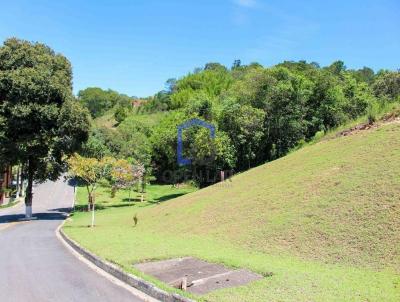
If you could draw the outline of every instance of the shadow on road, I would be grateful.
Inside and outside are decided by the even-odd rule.
[[[38,220],[63,220],[67,218],[68,214],[71,210],[70,208],[60,208],[56,209],[52,209],[47,211],[49,212],[38,213],[34,213],[32,216],[36,218]],[[23,214],[10,214],[6,215],[0,215],[0,224],[18,221],[20,219],[25,217],[25,215]]]

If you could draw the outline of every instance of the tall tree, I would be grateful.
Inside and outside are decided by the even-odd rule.
[[[0,121],[2,125],[2,135],[0,135],[1,156],[9,164],[23,163],[26,168],[28,183],[25,200],[26,208],[26,216],[30,217],[32,213],[32,187],[34,181],[44,181],[48,179],[56,180],[66,168],[64,160],[66,156],[72,153],[80,147],[81,143],[87,139],[90,122],[88,112],[81,107],[73,98],[72,91],[72,72],[70,63],[64,56],[57,54],[46,45],[11,38],[5,41],[0,50]]]

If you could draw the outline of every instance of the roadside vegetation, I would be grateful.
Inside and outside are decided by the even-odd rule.
[[[41,43],[34,43],[14,38],[6,39],[0,49],[0,170],[2,174],[4,167],[21,166],[22,170],[21,177],[27,180],[25,199],[27,219],[32,215],[33,182],[36,181],[57,180],[66,169],[65,159],[72,154],[80,149],[82,143],[88,139],[90,126],[90,117],[87,110],[75,101],[72,91],[72,67],[67,58],[60,54],[55,53],[52,49]]]
[[[400,127],[397,119],[399,115],[400,73],[382,70],[376,73],[368,67],[358,70],[347,70],[343,62],[338,61],[326,67],[306,62],[285,62],[269,68],[257,64],[241,65],[239,60],[229,69],[217,63],[210,63],[180,79],[167,81],[166,89],[149,98],[136,100],[121,111],[126,96],[120,95],[122,101],[112,99],[103,114],[94,115],[94,127],[80,155],[89,158],[122,158],[134,165],[140,163],[145,168],[141,184],[151,184],[148,191],[168,185],[156,202],[150,197],[141,202],[126,203],[126,190],[120,191],[114,198],[108,197],[110,181],[100,183],[96,228],[88,229],[89,213],[76,212],[65,228],[67,234],[98,255],[170,291],[176,290],[135,270],[132,265],[144,261],[189,256],[240,268],[246,268],[264,275],[264,279],[242,287],[220,290],[195,299],[202,301],[394,301],[400,300],[399,247],[393,243],[400,241],[399,197]],[[193,159],[191,166],[178,166],[176,159],[177,126],[191,118],[197,118],[216,126],[216,138],[210,141],[208,132],[196,126],[184,133],[185,156]],[[204,189],[169,200],[181,193],[172,193],[174,185],[185,185],[190,183]],[[234,171],[236,176],[219,184],[219,171]],[[210,172],[215,176],[206,178],[201,172]],[[110,92],[98,92],[107,100]],[[80,98],[81,105],[87,106],[85,99]],[[212,155],[212,164],[206,161]]]
[[[98,227],[91,229],[81,228],[87,224],[87,213],[76,213],[65,227],[66,233],[90,250],[130,271],[154,282],[165,289],[172,290],[159,282],[134,270],[132,263],[155,259],[165,259],[183,256],[193,256],[235,267],[244,267],[265,275],[264,279],[239,288],[225,289],[197,298],[202,301],[398,301],[400,297],[400,251],[397,243],[400,239],[400,210],[398,199],[400,192],[400,125],[398,120],[369,130],[357,131],[352,134],[323,140],[312,145],[307,146],[284,157],[235,176],[230,180],[159,204],[137,205],[127,208],[115,208],[98,212]],[[136,226],[133,220],[134,214],[138,219]]]

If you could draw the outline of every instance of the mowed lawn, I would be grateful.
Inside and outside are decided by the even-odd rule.
[[[235,176],[230,181],[175,198],[158,202],[134,203],[129,206],[111,207],[96,212],[97,227],[89,229],[90,215],[83,212],[76,213],[64,228],[67,234],[100,256],[118,264],[126,270],[141,276],[170,291],[177,291],[147,276],[143,276],[132,267],[133,263],[153,259],[165,259],[183,256],[192,256],[233,267],[242,267],[263,274],[265,278],[242,287],[219,290],[201,297],[196,297],[182,293],[202,301],[400,301],[400,124],[395,123],[378,128],[364,131],[349,136],[326,140],[303,148],[280,159]],[[118,197],[109,203],[124,204]],[[133,218],[137,214],[138,224],[134,227]]]
[[[170,185],[164,185],[152,184],[146,186],[143,194],[138,192],[137,188],[133,186],[132,190],[117,190],[115,197],[111,197],[111,187],[98,186],[95,192],[95,201],[97,210],[102,210],[121,207],[146,207],[150,205],[156,204],[193,192],[198,189],[189,185],[181,185],[177,188]],[[86,187],[80,186],[77,191],[76,200],[76,210],[86,210],[88,203],[88,196]],[[142,200],[142,194],[143,196],[143,203]]]

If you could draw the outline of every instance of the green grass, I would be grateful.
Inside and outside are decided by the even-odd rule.
[[[103,115],[94,119],[93,121],[95,126],[98,127],[104,127],[112,129],[116,129],[115,128],[118,124],[114,117],[114,113],[115,109],[111,109],[108,111]]]
[[[19,203],[22,199],[22,198],[15,200],[6,204],[0,205],[0,209],[8,208],[13,206]]]
[[[156,112],[154,113],[144,113],[142,114],[132,113],[126,118],[129,119],[134,120],[141,123],[145,126],[150,128],[156,125],[164,116],[171,112]],[[103,115],[93,120],[96,127],[104,127],[112,129],[116,129],[118,124],[114,117],[114,113],[115,109],[111,109]]]
[[[114,198],[111,198],[111,188],[106,186],[99,186],[95,192],[95,197],[96,208],[101,210],[109,208],[128,207],[134,206],[138,207],[142,207],[160,203],[192,192],[196,190],[196,188],[190,185],[182,185],[178,188],[173,187],[170,185],[164,185],[152,184],[146,186],[145,192],[143,194],[143,202],[141,201],[142,193],[139,193],[135,187],[131,191],[127,190],[118,190]],[[88,202],[87,191],[85,187],[80,186],[77,191],[75,208],[80,209],[85,209]]]
[[[167,115],[171,113],[169,112],[157,112],[153,113],[148,113],[132,114],[127,117],[128,119],[132,119],[137,121],[148,127],[152,127],[158,124],[161,119]]]
[[[343,137],[324,140],[296,151],[283,158],[235,176],[230,182],[215,185],[180,197],[156,204],[149,203],[130,207],[111,207],[96,214],[97,227],[91,229],[86,227],[90,219],[87,213],[76,213],[65,227],[66,233],[92,251],[104,258],[116,263],[126,270],[137,274],[169,291],[174,290],[148,276],[143,276],[132,267],[133,263],[151,259],[164,259],[182,256],[192,256],[229,266],[247,268],[267,276],[272,271],[271,276],[242,287],[220,290],[195,299],[203,301],[400,301],[400,123],[394,123]],[[139,220],[135,228],[132,218],[136,213]]]

